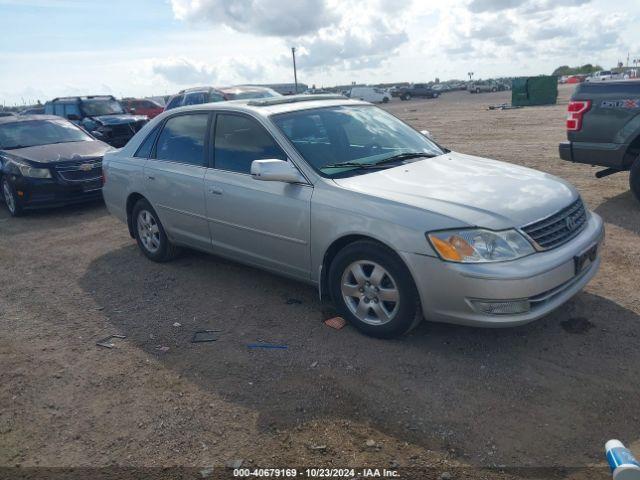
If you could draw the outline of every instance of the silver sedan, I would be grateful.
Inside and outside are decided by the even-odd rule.
[[[523,324],[546,315],[580,291],[595,274],[600,264],[600,245],[604,235],[602,219],[585,208],[575,188],[559,178],[519,166],[452,152],[384,111],[364,102],[323,95],[227,102],[180,108],[160,115],[146,125],[123,149],[107,154],[104,160],[104,198],[111,213],[124,221],[144,254],[153,261],[170,261],[182,247],[195,248],[313,284],[324,295],[330,295],[343,316],[362,332],[382,338],[406,333],[422,319],[480,326],[509,326]]]

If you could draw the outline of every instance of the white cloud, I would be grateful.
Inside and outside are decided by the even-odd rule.
[[[191,60],[184,58],[171,58],[167,59],[157,60],[152,63],[152,72],[162,77],[171,83],[178,85],[189,84],[211,84],[216,82],[217,78],[217,73],[215,67],[197,63]]]
[[[205,85],[209,86],[259,82],[263,79],[265,72],[265,66],[258,62],[240,58],[219,58],[215,66],[200,62],[184,57],[173,58],[166,59],[155,59],[150,62],[151,72],[173,85],[180,87],[184,87]]]
[[[320,29],[334,23],[337,18],[329,7],[327,0],[292,0],[288,1],[276,0],[171,0],[172,8],[177,19],[192,21],[204,21],[214,24],[226,25],[234,30],[259,35],[286,37],[293,37],[315,33]]]

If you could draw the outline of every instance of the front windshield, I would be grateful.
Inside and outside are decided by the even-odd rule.
[[[119,114],[125,113],[121,105],[118,101],[111,99],[91,99],[82,101],[82,109],[87,116],[95,116]]]
[[[392,115],[374,106],[337,106],[325,108],[299,111],[272,116],[273,121],[288,138],[298,151],[314,169],[324,176],[330,177],[343,176],[347,174],[362,173],[358,165],[371,166],[405,155],[416,154],[416,158],[443,155],[443,150],[434,143]],[[342,167],[337,165],[346,162],[350,164]]]
[[[93,139],[82,130],[71,123],[63,120],[35,120],[31,121],[23,121],[5,124],[0,125],[0,149],[13,149],[58,143],[62,143],[86,141],[90,141]]]

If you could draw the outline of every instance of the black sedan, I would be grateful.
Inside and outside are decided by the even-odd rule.
[[[96,139],[77,126],[67,120],[55,116],[28,115],[0,118],[0,189],[9,213],[13,216],[20,216],[26,209],[56,206],[87,201],[101,198],[102,180],[102,156],[113,147]]]

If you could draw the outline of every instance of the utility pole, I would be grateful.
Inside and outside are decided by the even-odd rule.
[[[295,88],[295,93],[298,94],[298,88],[297,73],[296,64],[295,53],[296,49],[297,48],[293,47],[291,49],[292,53],[293,63],[294,74]]]

